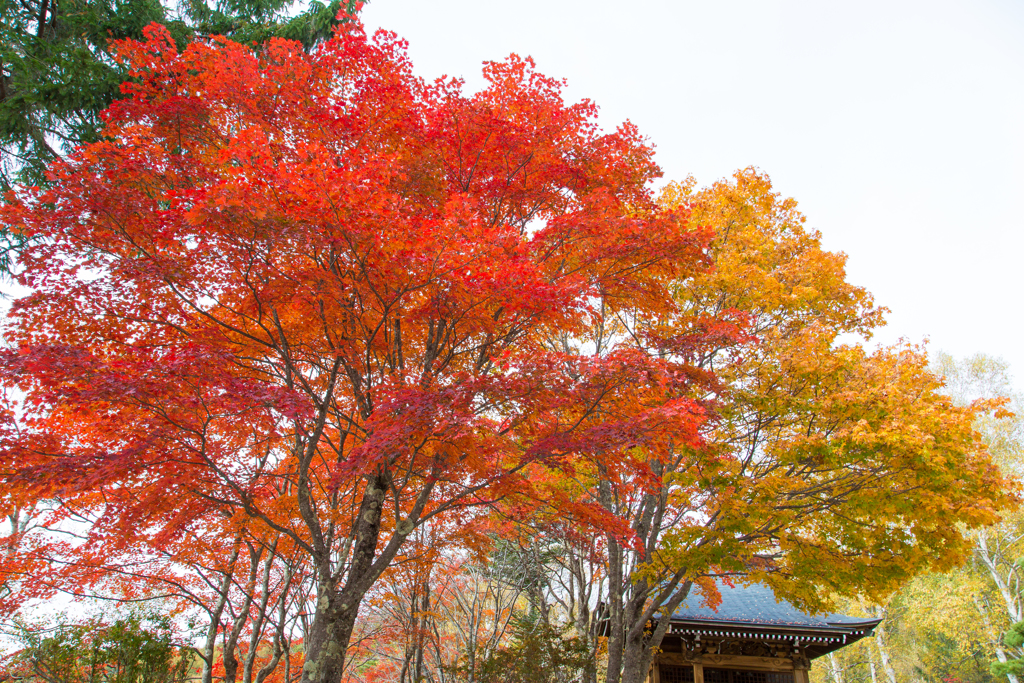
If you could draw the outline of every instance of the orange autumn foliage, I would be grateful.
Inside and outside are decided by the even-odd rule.
[[[354,23],[310,56],[288,41],[271,41],[260,53],[223,39],[178,51],[166,30],[150,26],[146,43],[121,43],[118,53],[134,77],[107,116],[106,136],[53,168],[50,190],[25,189],[1,210],[2,225],[34,240],[18,278],[32,293],[14,303],[1,369],[6,383],[24,396],[23,413],[11,413],[0,465],[7,490],[35,501],[59,499],[63,510],[89,522],[80,542],[29,553],[57,552],[85,583],[116,559],[155,552],[186,558],[191,538],[220,524],[222,548],[242,536],[265,548],[272,537],[304,557],[313,578],[312,616],[303,645],[303,682],[339,681],[360,605],[416,529],[500,500],[548,500],[600,526],[616,523],[596,505],[558,494],[557,481],[593,464],[646,476],[636,448],[672,442],[698,445],[707,413],[692,386],[710,381],[684,361],[628,346],[599,356],[551,346],[550,339],[581,334],[597,317],[619,310],[660,317],[677,308],[669,285],[704,269],[708,233],[689,228],[686,212],[657,206],[648,183],[658,173],[649,148],[632,125],[602,134],[593,103],[564,104],[559,83],[536,72],[531,61],[515,57],[485,66],[486,89],[467,97],[456,80],[425,83],[413,76],[403,42],[384,32],[368,39]],[[678,346],[705,344],[699,333]]]

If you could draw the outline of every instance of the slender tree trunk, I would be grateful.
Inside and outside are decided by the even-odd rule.
[[[288,565],[282,584],[282,589],[277,608],[277,621],[273,645],[273,657],[256,673],[256,683],[264,683],[277,667],[284,655],[286,662],[286,672],[285,682],[290,683],[290,663],[289,659],[290,645],[285,634],[288,603],[288,594],[293,576],[293,568]]]
[[[997,660],[1004,664],[1009,660],[1001,646],[997,644],[995,647],[995,652]],[[1017,676],[1011,672],[1007,672],[1006,675],[1009,683],[1019,683],[1019,680]]]
[[[242,683],[252,683],[255,662],[258,656],[261,642],[263,637],[265,624],[268,620],[267,611],[270,606],[270,574],[277,557],[276,553],[278,541],[276,537],[268,549],[267,556],[264,562],[259,604],[251,630],[248,650],[244,661]],[[275,645],[277,641],[275,637]]]
[[[218,600],[211,614],[205,646],[201,656],[203,660],[202,683],[212,683],[212,673],[213,669],[217,634],[221,617],[227,601],[233,571],[239,552],[239,545],[237,539],[226,572],[219,588]]]
[[[997,659],[1000,663],[1006,663],[1007,659],[1005,652],[1001,646],[1000,633],[994,628],[985,604],[975,594],[974,599],[975,607],[985,623],[986,629],[993,639],[992,643]],[[1017,676],[1011,672],[1006,673],[1009,683],[1019,683]]]
[[[417,646],[419,642],[417,635],[420,629],[418,604],[419,598],[419,580],[414,580],[412,593],[409,600],[409,626],[408,639],[406,643],[402,666],[399,678],[400,683],[409,683],[418,679],[415,670],[410,674],[410,667],[414,668],[417,655]]]
[[[426,623],[430,610],[430,583],[429,578],[423,583],[423,592],[421,610],[418,616],[418,628],[416,632],[416,645],[417,643],[415,666],[415,682],[419,683],[425,679],[425,643]]]
[[[250,564],[250,574],[245,589],[243,602],[234,618],[231,631],[224,631],[222,652],[225,671],[224,678],[225,683],[235,683],[238,674],[239,662],[236,654],[239,637],[250,618],[250,610],[257,580],[259,574],[261,549],[257,551],[253,546],[249,544]]]
[[[999,573],[997,564],[998,560],[990,550],[988,546],[988,540],[983,529],[977,536],[976,554],[985,566],[996,586],[1012,623],[1016,623],[1024,620],[1020,598],[1016,591],[1012,589],[1003,576]]]
[[[834,683],[843,683],[842,670],[836,657],[834,652],[830,652],[827,656],[828,668],[830,677]]]
[[[885,610],[879,607],[875,611],[875,616],[883,619],[876,628],[875,633],[875,643],[878,650],[883,669],[885,673],[889,683],[896,683],[896,674],[891,664],[888,648],[885,642],[885,630],[884,626]]]
[[[621,550],[616,542],[609,539],[609,579],[608,660],[606,678],[606,683],[620,683],[623,662],[624,634],[623,595],[623,579]]]
[[[573,604],[575,608],[571,616],[575,617],[576,629],[580,635],[586,638],[592,662],[590,669],[586,673],[586,683],[598,683],[597,675],[598,631],[600,624],[600,615],[598,610],[592,612],[590,605],[590,600],[595,590],[598,596],[602,595],[601,584],[596,581],[596,576],[594,572],[588,573],[584,565],[583,551],[577,552],[576,548],[567,546],[571,582],[570,591],[575,590],[573,597]]]
[[[608,624],[609,631],[608,640],[608,662],[606,672],[606,683],[620,683],[623,662],[624,632],[623,596],[625,589],[622,563],[623,553],[621,546],[613,535],[607,534],[609,571],[608,602],[609,615]],[[611,486],[603,477],[599,484],[600,501],[605,510],[613,511]]]

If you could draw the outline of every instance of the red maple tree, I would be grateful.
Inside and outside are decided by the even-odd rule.
[[[669,287],[704,267],[708,234],[688,228],[685,211],[658,208],[648,184],[658,173],[650,148],[629,123],[606,135],[596,127],[594,104],[563,102],[560,82],[536,73],[532,61],[516,57],[484,66],[487,88],[469,97],[456,79],[426,83],[413,76],[403,42],[386,32],[369,39],[353,24],[311,56],[287,41],[273,41],[260,53],[223,39],[178,51],[166,30],[152,25],[145,43],[123,43],[119,50],[135,79],[107,115],[106,137],[53,168],[52,190],[25,190],[2,209],[2,224],[36,240],[18,278],[32,293],[14,303],[2,376],[25,395],[22,429],[10,430],[2,451],[5,486],[32,500],[53,499],[91,521],[84,543],[92,557],[175,546],[194,525],[242,516],[306,554],[316,576],[315,615],[304,644],[303,682],[338,682],[361,600],[395,558],[411,531],[441,516],[464,516],[497,499],[543,499],[599,525],[609,520],[598,505],[582,506],[553,484],[580,466],[637,470],[640,483],[648,466],[632,455],[640,445],[699,444],[705,408],[690,397],[693,383],[708,380],[685,363],[683,346],[703,343],[699,332],[677,342],[672,357],[649,353],[641,343],[590,354],[565,342],[619,311],[656,319],[675,308]]]

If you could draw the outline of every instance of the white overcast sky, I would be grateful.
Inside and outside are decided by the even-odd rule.
[[[827,248],[849,254],[848,280],[868,288],[891,312],[888,326],[876,339],[888,343],[904,338],[961,356],[982,352],[1010,361],[1020,389],[1024,384],[1024,317],[1020,306],[1024,213],[1024,1],[847,2],[749,0],[660,1],[554,0],[371,0],[361,13],[369,31],[384,27],[407,39],[417,74],[430,80],[443,74],[466,78],[468,91],[481,87],[480,64],[515,53],[534,57],[541,73],[568,79],[568,99],[590,98],[601,107],[601,123],[609,129],[628,118],[654,143],[667,180],[693,175],[703,186],[751,164],[769,173],[778,192],[797,199],[811,227],[821,230]]]

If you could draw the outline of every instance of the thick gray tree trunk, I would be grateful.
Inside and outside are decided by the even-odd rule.
[[[386,481],[383,473],[368,481],[353,529],[355,541],[343,585],[335,570],[330,552],[317,559],[319,580],[316,612],[309,632],[301,678],[301,683],[339,683],[344,673],[346,653],[354,628],[361,601],[375,580],[375,562],[381,529],[381,513]]]

